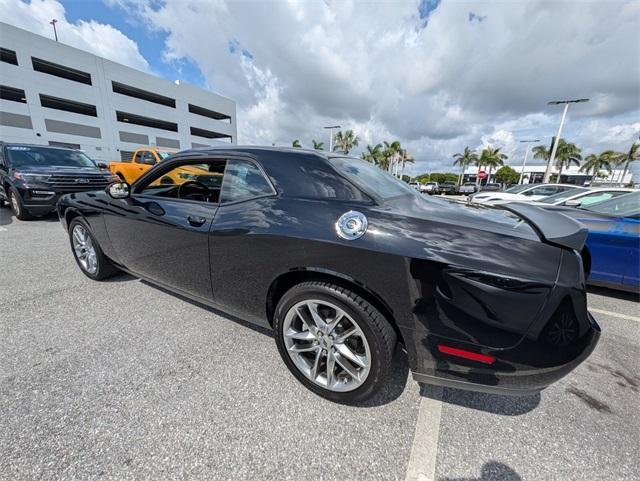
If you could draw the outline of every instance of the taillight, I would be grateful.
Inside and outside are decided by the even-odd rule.
[[[494,356],[478,353],[440,344],[437,347],[440,352],[450,355],[479,362],[486,364],[493,364],[496,359]]]

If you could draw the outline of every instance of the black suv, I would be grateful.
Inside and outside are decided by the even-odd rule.
[[[100,169],[98,165],[81,151],[72,149],[46,146],[0,142],[0,204],[8,202],[17,218],[23,220],[55,211],[57,200],[62,194],[102,189],[112,182],[119,180],[115,175]]]
[[[459,193],[457,182],[447,181],[439,185],[439,193],[447,195],[454,195]]]

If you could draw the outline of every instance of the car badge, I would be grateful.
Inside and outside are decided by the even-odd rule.
[[[337,221],[335,225],[338,236],[347,240],[354,240],[360,238],[366,231],[368,226],[368,222],[365,215],[356,211],[348,211],[341,216]]]
[[[81,178],[79,178],[74,181],[77,183],[88,183],[90,182],[89,179]]]

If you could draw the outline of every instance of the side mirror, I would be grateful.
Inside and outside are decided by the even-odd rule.
[[[581,205],[581,201],[577,199],[572,199],[574,200],[568,200],[563,204],[566,206],[573,207],[577,207]]]
[[[122,199],[130,197],[130,187],[128,183],[124,182],[116,182],[111,184],[107,188],[107,192],[112,198],[117,199]]]
[[[95,163],[98,168],[101,169],[105,170],[108,169],[108,165],[106,162],[100,161],[96,161]]]

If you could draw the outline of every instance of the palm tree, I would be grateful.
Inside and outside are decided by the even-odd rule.
[[[620,182],[624,182],[624,179],[626,175],[631,162],[635,161],[640,159],[640,143],[634,142],[631,146],[627,154],[622,153],[617,156],[616,160],[618,165],[624,164],[624,168]]]
[[[581,149],[576,146],[575,144],[568,142],[561,138],[558,144],[556,154],[556,167],[558,167],[559,171],[557,178],[557,182],[560,183],[563,169],[569,167],[573,164],[579,166],[582,159],[581,153]]]
[[[297,148],[301,148],[302,146],[299,140],[297,139],[296,139],[292,141],[292,147]]]
[[[359,138],[352,130],[348,130],[345,132],[339,131],[335,134],[334,138],[334,142],[333,151],[341,151],[347,154],[356,146],[359,144]]]
[[[395,162],[397,155],[401,149],[401,145],[399,141],[387,142],[389,141],[384,141],[384,149],[382,154],[384,159],[384,165],[381,165],[382,168],[391,172],[392,172]]]
[[[400,179],[403,179],[405,166],[406,163],[414,163],[415,161],[411,154],[408,153],[406,149],[400,149],[399,155],[400,159],[401,166]]]
[[[312,140],[314,150],[323,150],[324,144],[323,142],[317,142],[316,140]]]
[[[462,181],[465,171],[468,166],[473,165],[477,162],[478,158],[477,154],[467,146],[464,149],[463,153],[457,153],[453,155],[454,160],[455,158],[454,165],[459,165],[462,169],[461,175],[460,173],[458,184],[461,185]]]
[[[489,173],[486,181],[490,181],[491,175],[493,168],[504,165],[504,161],[509,157],[505,154],[500,152],[501,148],[492,148],[491,146],[487,146],[482,150],[479,161],[481,165],[489,167]]]
[[[611,173],[611,168],[612,158],[616,153],[611,150],[606,150],[597,155],[593,154],[588,155],[584,160],[582,167],[580,168],[580,172],[584,172],[588,174],[592,173],[595,178],[601,170],[606,170]]]
[[[380,165],[383,159],[382,150],[382,145],[378,143],[374,146],[368,145],[367,144],[366,149],[361,156],[363,160],[367,161],[376,165]]]

